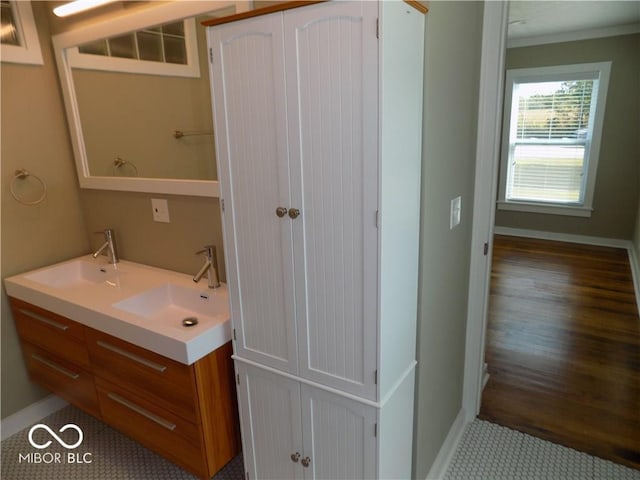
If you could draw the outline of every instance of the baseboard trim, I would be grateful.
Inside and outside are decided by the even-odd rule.
[[[34,403],[23,409],[3,419],[0,424],[0,429],[1,433],[0,438],[2,441],[36,422],[68,405],[68,402],[57,396],[53,395],[49,395],[43,399]]]
[[[632,243],[630,242],[628,250],[629,259],[632,273],[637,307],[640,314],[640,265],[639,261],[638,256]]]
[[[483,372],[482,385],[482,389],[483,391],[489,381],[490,375],[488,369],[488,364],[485,362],[483,366]]]
[[[426,478],[428,480],[440,480],[444,478],[458,447],[467,426],[466,413],[464,409],[460,410],[450,429],[444,442]]]
[[[545,240],[550,240],[591,245],[628,249],[630,244],[629,240],[613,238],[581,235],[561,233],[532,230],[507,227],[495,226],[494,233],[502,235],[540,239]]]

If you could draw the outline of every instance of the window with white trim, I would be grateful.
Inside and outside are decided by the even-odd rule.
[[[163,25],[148,28],[111,38],[97,40],[83,44],[79,46],[79,53],[125,58],[167,63],[187,64],[184,21],[179,21]]]
[[[25,1],[4,0],[0,2],[0,14],[1,18],[0,33],[0,61],[5,62],[27,64],[42,65],[43,61],[36,27],[30,2]]]
[[[503,209],[580,216],[587,216],[591,214],[606,96],[611,62],[508,70],[506,80],[503,128],[503,140],[500,185],[498,208]]]
[[[74,68],[155,75],[190,77],[200,77],[196,23],[194,18],[187,19],[125,33],[113,37],[94,40],[66,50],[70,66]]]

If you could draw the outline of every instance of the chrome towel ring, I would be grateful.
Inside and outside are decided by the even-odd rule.
[[[134,163],[131,162],[127,160],[125,160],[120,157],[116,157],[116,158],[113,163],[114,164],[113,171],[113,175],[118,177],[117,172],[118,174],[118,169],[124,166],[125,165],[129,165],[132,170],[133,170],[134,174],[134,176],[138,177],[138,172],[137,168]]]
[[[36,205],[42,202],[46,198],[47,192],[47,187],[45,182],[39,177],[35,175],[30,173],[25,169],[19,169],[14,172],[14,177],[11,182],[10,191],[15,200],[22,204],[27,205]],[[15,188],[18,180],[24,180],[29,177],[33,177],[39,183],[42,190],[41,195],[37,199],[33,200],[26,200],[20,195],[16,193]]]

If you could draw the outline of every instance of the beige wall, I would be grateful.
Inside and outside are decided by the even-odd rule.
[[[506,68],[520,68],[562,64],[613,61],[606,106],[592,216],[587,218],[527,213],[496,210],[496,222],[498,226],[623,239],[632,239],[638,203],[639,190],[638,173],[640,162],[640,94],[638,88],[640,77],[640,63],[637,56],[640,51],[640,34],[512,49],[507,50]]]
[[[424,480],[462,405],[463,375],[464,371],[468,276],[470,263],[470,250],[480,57],[483,6],[482,2],[430,2],[426,40],[422,197],[422,206],[418,338],[417,342],[418,360],[414,430],[414,478]],[[460,195],[462,199],[462,223],[453,230],[449,229],[450,200]]]
[[[2,237],[2,278],[85,253],[89,246],[78,193],[77,182],[55,67],[49,40],[46,9],[42,3],[34,2],[34,13],[38,26],[44,62],[44,66],[30,66],[4,63],[0,65],[1,85],[1,129],[2,133],[1,152],[2,164],[1,169],[3,186],[1,203]],[[8,307],[7,297],[3,289],[2,298],[1,342],[1,414],[3,418],[21,409],[46,395],[44,391],[29,382],[24,367],[12,316]],[[14,171],[24,167],[47,183],[48,193],[44,202],[35,206],[21,205],[12,198],[8,187]],[[34,190],[38,188],[34,182]]]
[[[210,244],[216,245],[221,280],[225,280],[224,255],[222,247],[222,230],[218,200],[199,197],[177,196],[92,190],[82,190],[80,195],[92,249],[97,249],[100,245],[102,236],[92,233],[109,227],[115,229],[120,258],[194,275],[199,270],[204,261],[202,256],[195,255],[195,252]],[[150,198],[164,198],[168,201],[171,223],[153,222]]]

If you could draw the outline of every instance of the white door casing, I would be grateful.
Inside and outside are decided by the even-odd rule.
[[[484,8],[483,31],[479,99],[474,198],[467,320],[465,364],[463,392],[463,407],[468,422],[472,421],[479,412],[483,385],[484,351],[493,238],[501,128],[504,68],[506,51],[506,35],[508,15],[508,2],[504,1],[485,2]],[[488,245],[486,255],[483,249],[485,243]]]

